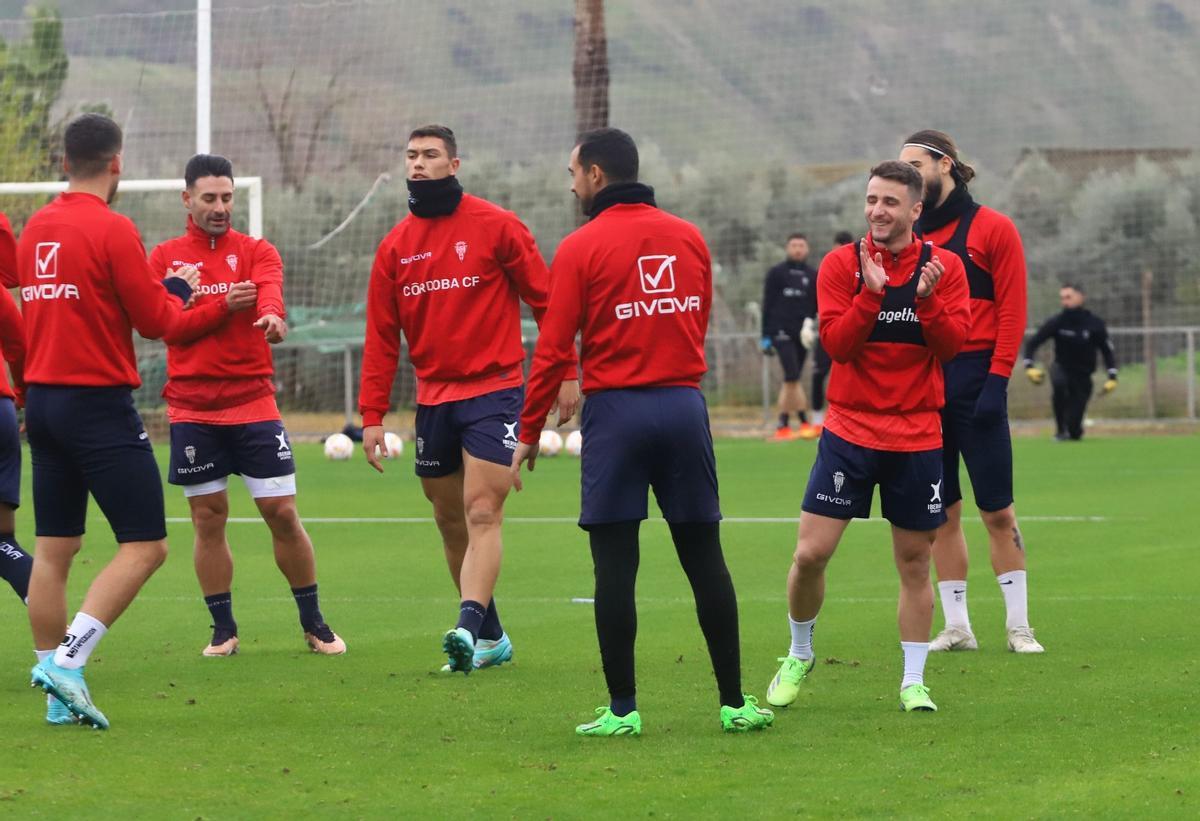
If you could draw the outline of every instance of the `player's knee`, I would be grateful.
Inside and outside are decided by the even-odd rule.
[[[801,539],[797,544],[793,557],[793,562],[801,571],[821,571],[827,564],[832,552],[815,542]]]
[[[228,505],[223,502],[214,500],[201,504],[193,505],[191,510],[193,525],[199,535],[207,536],[218,533],[224,529],[228,515]]]
[[[502,505],[489,497],[470,501],[466,508],[466,522],[471,528],[490,527],[498,527],[502,520]]]
[[[1010,506],[996,511],[981,511],[981,517],[986,527],[990,532],[1006,534],[1011,533],[1017,526],[1014,508]]]
[[[259,508],[264,520],[273,533],[288,533],[294,531],[300,527],[300,520],[295,503],[294,497],[279,497],[259,500]]]

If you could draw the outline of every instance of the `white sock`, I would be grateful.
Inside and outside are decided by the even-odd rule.
[[[930,646],[929,642],[910,642],[900,641],[904,659],[904,672],[900,688],[901,690],[913,684],[923,684],[923,673]]]
[[[37,658],[39,664],[44,661],[48,658],[52,656],[57,651],[53,650],[35,650],[35,654]]]
[[[967,605],[967,582],[963,580],[938,581],[938,588],[943,610],[946,627],[955,627],[970,632],[970,624]]]
[[[812,640],[816,618],[805,621],[795,621],[789,615],[788,620],[791,633],[791,644],[788,656],[807,660],[813,658]]]
[[[96,619],[80,611],[71,623],[64,641],[55,652],[54,663],[59,667],[66,669],[78,669],[84,667],[93,650],[107,631],[107,627]]]
[[[1005,602],[1007,614],[1006,621],[1006,627],[1010,630],[1021,627],[1028,627],[1027,587],[1026,570],[1017,570],[998,575],[997,579]]]

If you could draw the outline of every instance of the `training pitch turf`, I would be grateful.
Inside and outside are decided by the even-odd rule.
[[[941,712],[904,715],[896,708],[901,659],[895,625],[896,580],[885,523],[853,523],[828,572],[828,598],[816,631],[817,666],[797,703],[760,735],[726,736],[719,727],[715,688],[687,585],[660,520],[645,523],[639,588],[639,706],[646,726],[642,738],[579,739],[572,729],[606,701],[592,621],[590,560],[584,533],[577,528],[579,462],[566,456],[544,460],[509,506],[498,606],[515,646],[515,664],[465,677],[441,675],[440,636],[458,616],[438,537],[407,456],[378,477],[360,460],[329,464],[316,444],[297,445],[301,510],[317,548],[323,610],[350,648],[343,658],[309,654],[262,523],[230,523],[237,569],[233,593],[243,652],[230,659],[201,659],[209,622],[193,574],[185,503],[176,489],[167,489],[172,555],[96,652],[87,670],[93,696],[113,724],[109,732],[43,725],[44,699],[27,686],[33,660],[24,610],[4,586],[0,612],[8,628],[0,642],[0,816],[64,818],[450,817],[477,812],[481,817],[1086,816],[1195,816],[1200,810],[1200,615],[1200,437],[1099,439],[1076,444],[1016,441],[1018,511],[1029,550],[1031,616],[1047,654],[1020,658],[1004,650],[1003,609],[977,520],[967,526],[972,558],[970,601],[980,652],[930,656],[926,678]],[[745,689],[761,698],[788,644],[784,583],[814,443],[718,442],[726,552],[739,596]],[[113,549],[111,533],[93,511],[92,527],[72,574],[70,610]],[[231,485],[234,517],[254,514],[238,482]],[[32,549],[32,516],[28,503],[19,514],[19,538]]]

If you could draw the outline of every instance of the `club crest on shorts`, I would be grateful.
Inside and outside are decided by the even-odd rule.
[[[840,471],[835,471],[832,476],[834,485],[835,493],[839,495],[844,485],[845,477],[844,473]]]
[[[229,267],[232,271],[236,273],[238,265],[238,258],[235,254],[227,255],[225,259]]]
[[[455,242],[454,249],[460,261],[463,261],[467,252],[468,246],[466,242],[462,240]]]
[[[196,457],[196,448],[190,444],[184,447],[184,454],[190,464],[194,466]]]
[[[416,440],[417,453],[419,457],[423,456],[424,444],[424,439],[421,437],[417,437]]]

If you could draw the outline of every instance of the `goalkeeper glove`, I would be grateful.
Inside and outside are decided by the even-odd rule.
[[[799,337],[802,345],[806,350],[812,350],[817,340],[818,336],[815,322],[811,316],[804,319]]]
[[[766,356],[774,356],[775,351],[770,337],[763,336],[761,340],[761,345],[762,353]]]
[[[1039,367],[1031,359],[1026,359],[1024,363],[1027,378],[1035,385],[1039,385],[1043,383],[1045,378],[1045,371]]]
[[[1117,388],[1117,369],[1108,369],[1108,377],[1102,386],[1103,394],[1107,395]]]

